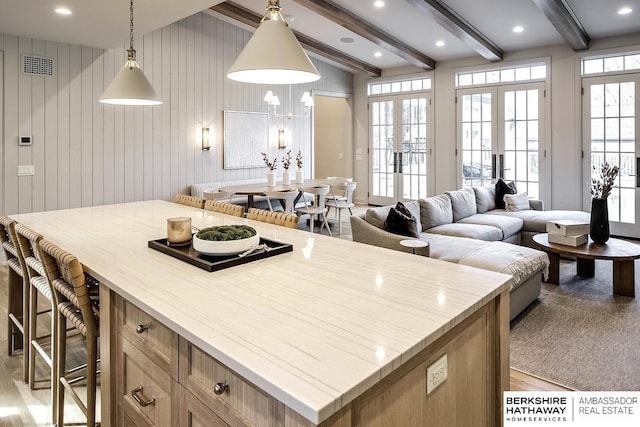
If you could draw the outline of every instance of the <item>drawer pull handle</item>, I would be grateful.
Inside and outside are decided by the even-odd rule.
[[[229,386],[227,382],[221,383],[223,382],[217,382],[214,387],[214,393],[217,395],[221,395],[226,392],[229,388]]]
[[[132,396],[141,407],[145,407],[155,403],[156,400],[155,397],[149,398],[151,399],[146,399],[142,394],[143,390],[143,386],[141,385],[131,391]]]
[[[136,332],[139,334],[141,334],[145,332],[149,329],[149,325],[147,324],[141,324],[136,327]]]

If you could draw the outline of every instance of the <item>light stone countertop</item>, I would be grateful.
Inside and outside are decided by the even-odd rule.
[[[415,355],[511,285],[511,276],[306,232],[201,210],[164,201],[150,201],[16,215],[10,217],[32,228],[78,257],[89,272],[109,287],[259,387],[313,422],[320,423]],[[195,227],[237,223],[251,224],[263,237],[293,244],[294,251],[215,272],[209,272],[149,248],[147,241],[166,237],[166,218],[189,215]]]

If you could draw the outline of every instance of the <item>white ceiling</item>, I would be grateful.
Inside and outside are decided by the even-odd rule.
[[[0,0],[0,33],[105,48],[121,45],[128,40],[129,0]],[[565,43],[563,39],[532,0],[444,0],[446,4],[492,41],[505,52],[533,47]],[[373,7],[374,0],[332,0],[337,4],[399,40],[438,61],[477,55],[474,51],[438,24],[429,13],[416,9],[405,0],[385,0],[385,6],[379,9]],[[342,27],[310,11],[291,0],[280,0],[284,15],[293,15],[294,19],[291,25],[294,29],[360,60],[382,69],[407,65],[403,59]],[[592,39],[640,32],[640,0],[566,0]],[[135,0],[135,31],[138,36],[152,31],[221,2],[217,0]],[[267,0],[234,0],[240,5],[262,15],[266,9]],[[73,11],[73,15],[65,17],[55,14],[53,9],[64,5]],[[620,16],[616,12],[623,5],[635,10],[629,15]],[[511,29],[520,24],[525,30],[517,35]],[[347,44],[339,40],[344,37],[351,37],[355,42]],[[434,44],[440,40],[446,44],[439,48]],[[381,51],[382,57],[374,57],[375,51]]]

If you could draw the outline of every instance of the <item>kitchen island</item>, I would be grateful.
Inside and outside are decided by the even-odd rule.
[[[100,281],[102,425],[248,425],[327,426],[372,425],[495,426],[501,424],[501,398],[509,380],[509,292],[511,276],[216,213],[158,200],[10,216],[76,255],[89,273]],[[149,248],[147,241],[166,237],[166,218],[188,215],[196,228],[225,224],[250,224],[263,237],[292,244],[294,251],[211,273]],[[448,366],[432,375],[446,379],[427,395],[427,368],[446,355]]]

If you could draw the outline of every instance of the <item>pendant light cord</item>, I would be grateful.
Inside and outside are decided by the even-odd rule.
[[[136,51],[135,51],[133,43],[134,37],[133,27],[134,23],[134,17],[133,0],[130,0],[130,47],[131,48],[127,49],[128,54],[128,58],[127,56],[128,61],[135,61],[136,57]]]

